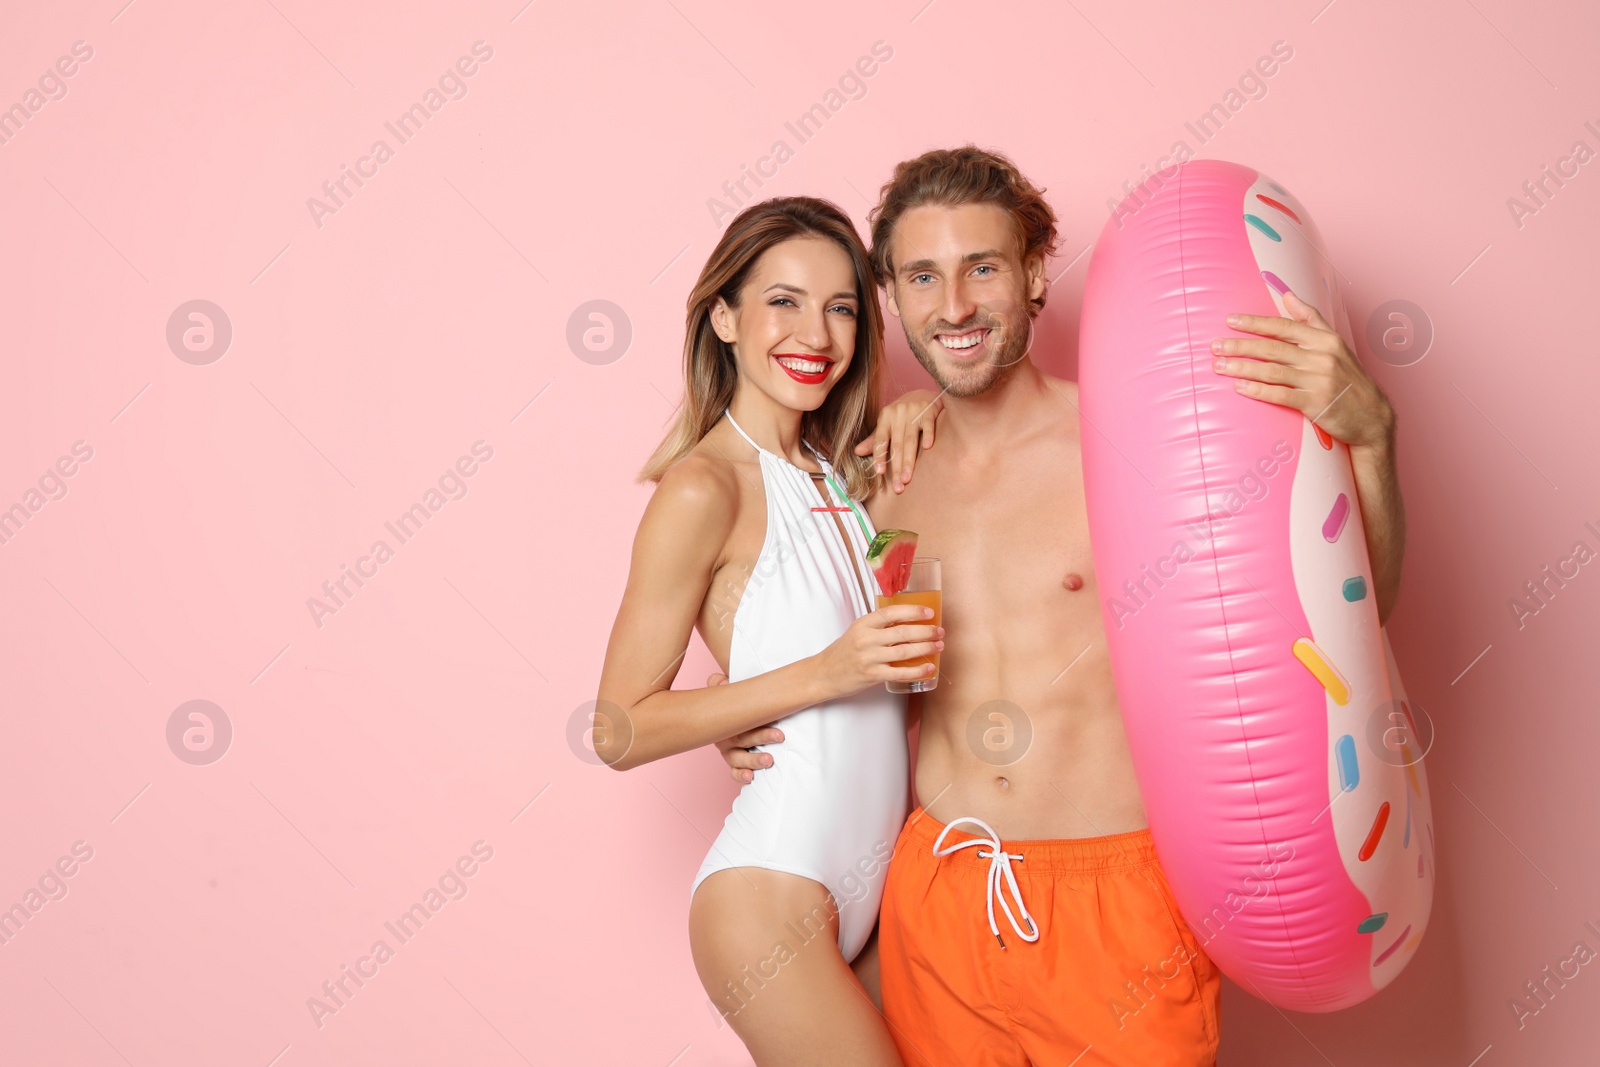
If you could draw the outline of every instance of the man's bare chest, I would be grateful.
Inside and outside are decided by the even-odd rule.
[[[941,558],[946,590],[964,591],[971,601],[1022,608],[1040,608],[1059,599],[1064,590],[1094,604],[1094,574],[1081,481],[1073,470],[952,471],[919,467],[905,494],[880,494],[868,508],[876,526],[915,530],[919,536],[917,555]],[[960,610],[953,602],[946,610]]]

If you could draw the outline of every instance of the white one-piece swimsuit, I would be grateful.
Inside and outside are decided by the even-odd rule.
[[[772,753],[773,766],[756,770],[751,783],[744,785],[694,880],[690,897],[708,875],[728,868],[759,867],[808,877],[830,890],[839,908],[839,948],[846,962],[856,958],[876,923],[890,856],[908,812],[908,762],[904,699],[878,684],[853,694],[807,707],[776,720],[785,740],[754,749]],[[730,684],[817,654],[842,635],[855,619],[873,610],[875,581],[865,561],[870,536],[876,533],[862,508],[846,497],[831,465],[807,443],[823,472],[815,475],[762,448],[726,413],[730,422],[758,451],[766,498],[766,531],[762,547],[734,614],[728,674]],[[803,916],[796,916],[792,928],[807,931]]]

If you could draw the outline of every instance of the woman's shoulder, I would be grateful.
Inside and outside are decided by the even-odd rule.
[[[739,513],[739,480],[731,465],[715,456],[692,450],[662,474],[642,514],[635,540],[635,567],[642,562],[655,572],[697,573],[701,570],[713,571],[721,564],[726,543],[736,525]]]
[[[673,510],[695,511],[706,518],[724,517],[730,525],[737,512],[740,490],[740,477],[732,462],[703,440],[663,474],[657,486],[652,505]]]
[[[731,462],[700,446],[695,447],[663,474],[656,491],[705,503],[737,491],[738,479]]]

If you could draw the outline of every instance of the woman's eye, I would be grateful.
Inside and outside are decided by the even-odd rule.
[[[773,306],[786,305],[794,306],[793,298],[785,297],[779,297],[770,302]]]
[[[848,305],[841,305],[843,304],[834,306],[833,310],[845,313],[847,315],[854,317],[855,315],[855,309]]]

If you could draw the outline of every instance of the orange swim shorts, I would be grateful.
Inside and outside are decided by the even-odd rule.
[[[1208,1067],[1215,1063],[1219,1040],[1220,974],[1177,911],[1148,829],[1091,839],[997,841],[986,826],[958,818],[947,828],[916,807],[901,831],[888,871],[880,919],[879,943],[883,1010],[906,1067]]]

